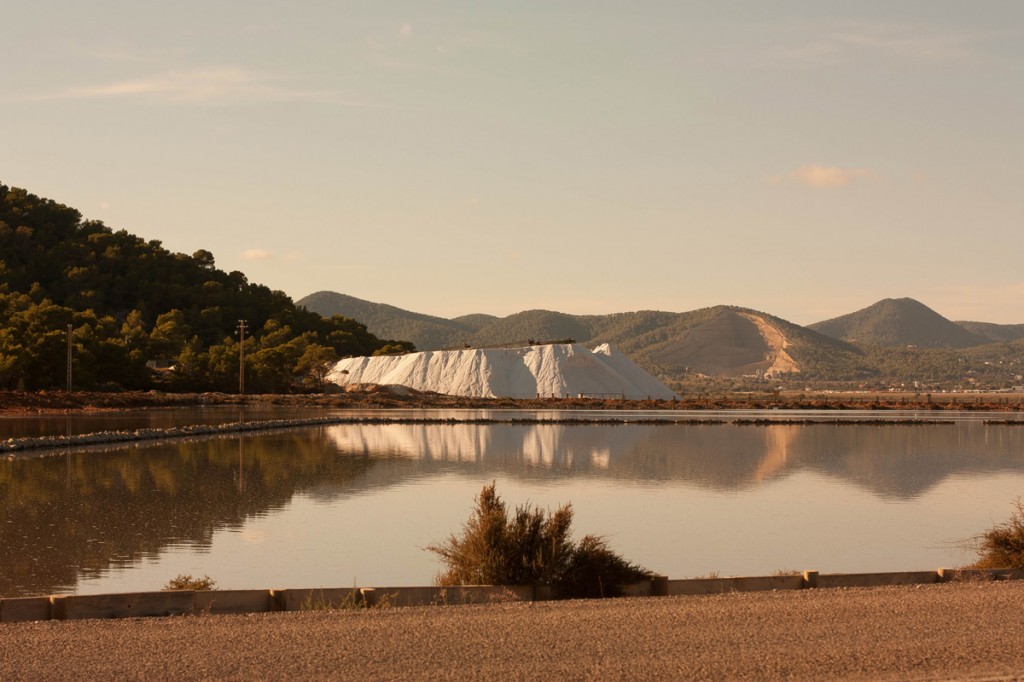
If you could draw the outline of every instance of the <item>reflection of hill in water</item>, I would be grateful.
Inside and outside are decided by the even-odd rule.
[[[208,546],[215,530],[240,527],[246,518],[263,515],[288,503],[295,493],[326,481],[337,484],[354,479],[374,465],[373,460],[339,456],[319,429],[246,438],[242,448],[238,439],[211,439],[39,458],[0,460],[0,595],[43,594],[73,588],[79,576],[90,577],[112,567],[131,565],[175,545]]]
[[[469,463],[514,472],[564,471],[637,480],[685,480],[707,488],[730,491],[745,489],[769,479],[805,469],[854,483],[886,497],[914,498],[951,475],[1024,469],[1024,428],[991,426],[975,423],[943,425],[884,424],[837,424],[733,426],[722,424],[651,425],[467,424],[435,425],[349,425],[328,427],[327,431],[340,451],[416,459],[422,462]]]
[[[1024,469],[1024,428],[965,423],[947,426],[923,425],[565,425],[545,424],[343,425],[246,436],[243,440],[223,438],[139,446],[50,457],[0,460],[0,596],[42,594],[73,588],[79,576],[95,576],[112,567],[134,564],[176,545],[207,546],[218,529],[241,527],[245,520],[284,507],[297,492],[324,499],[366,493],[448,471],[488,476],[497,471],[511,477],[587,477],[645,481],[683,481],[712,490],[737,491],[795,472],[812,471],[849,482],[888,498],[914,498],[949,476]]]

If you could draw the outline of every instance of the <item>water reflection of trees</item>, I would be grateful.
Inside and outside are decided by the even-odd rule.
[[[78,578],[96,575],[109,568],[136,563],[173,545],[209,546],[215,530],[241,526],[247,518],[265,514],[286,504],[296,492],[323,484],[348,482],[374,466],[374,460],[339,455],[320,429],[307,430],[243,439],[212,439],[38,458],[0,461],[0,595],[42,594],[73,588]]]
[[[73,588],[78,578],[97,575],[112,567],[134,564],[176,545],[208,547],[217,530],[241,527],[245,520],[283,508],[297,492],[322,499],[369,492],[442,473],[531,478],[568,477],[608,478],[650,483],[680,481],[713,490],[740,491],[805,470],[825,475],[891,498],[913,499],[952,475],[1024,470],[1024,428],[965,423],[952,425],[636,425],[475,424],[342,425],[245,436],[148,445],[40,458],[0,460],[0,595],[42,594]]]
[[[5,416],[0,420],[0,438],[82,434],[103,431],[116,431],[155,428],[164,429],[193,424],[219,424],[231,422],[312,417],[325,416],[324,410],[317,408],[297,408],[253,405],[213,406],[67,413],[59,417],[48,414],[39,415]]]

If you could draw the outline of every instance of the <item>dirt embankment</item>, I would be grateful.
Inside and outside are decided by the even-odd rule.
[[[789,342],[785,335],[778,328],[771,324],[762,317],[747,313],[739,313],[744,317],[750,320],[757,328],[769,350],[768,358],[772,363],[765,373],[767,375],[785,373],[799,373],[800,369],[797,363],[788,353]]]
[[[932,395],[872,393],[836,394],[744,394],[687,397],[679,400],[611,400],[580,398],[513,399],[509,398],[472,398],[411,391],[377,386],[337,394],[268,394],[243,396],[223,393],[101,392],[77,392],[69,394],[62,391],[22,392],[0,391],[0,415],[37,414],[59,414],[68,412],[233,405],[303,407],[334,409],[391,409],[398,408],[431,409],[619,410],[726,410],[787,409],[814,410],[935,410],[1014,412],[1024,411],[1024,394],[936,394]]]

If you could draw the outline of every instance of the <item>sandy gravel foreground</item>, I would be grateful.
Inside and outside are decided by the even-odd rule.
[[[394,608],[379,610],[0,624],[0,680],[108,679],[237,680],[354,679],[946,679],[997,680],[1024,679],[1024,581],[886,588],[810,590],[695,597],[506,604],[486,606]]]

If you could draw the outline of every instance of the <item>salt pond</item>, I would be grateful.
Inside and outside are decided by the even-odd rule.
[[[536,424],[350,424],[131,446],[0,461],[0,596],[68,592],[89,593],[157,589],[178,573],[209,574],[224,588],[428,584],[439,565],[423,547],[458,530],[470,512],[475,494],[494,479],[508,503],[531,502],[548,508],[571,500],[576,512],[575,533],[602,533],[623,556],[673,577],[719,574],[763,574],[786,569],[815,569],[823,572],[927,569],[962,564],[973,556],[960,542],[1009,517],[1013,500],[1024,493],[1024,426],[984,423],[1007,415],[938,414],[947,424],[858,422],[859,413],[842,423]],[[312,416],[310,411],[276,411],[242,418]],[[195,415],[165,413],[164,426],[195,421]],[[771,418],[835,419],[836,414],[788,413]],[[232,420],[232,415],[206,411],[203,423]],[[697,413],[703,418],[735,419],[736,413]],[[127,428],[108,420],[102,428]],[[529,414],[551,419],[559,413]],[[154,426],[130,421],[127,427]]]

